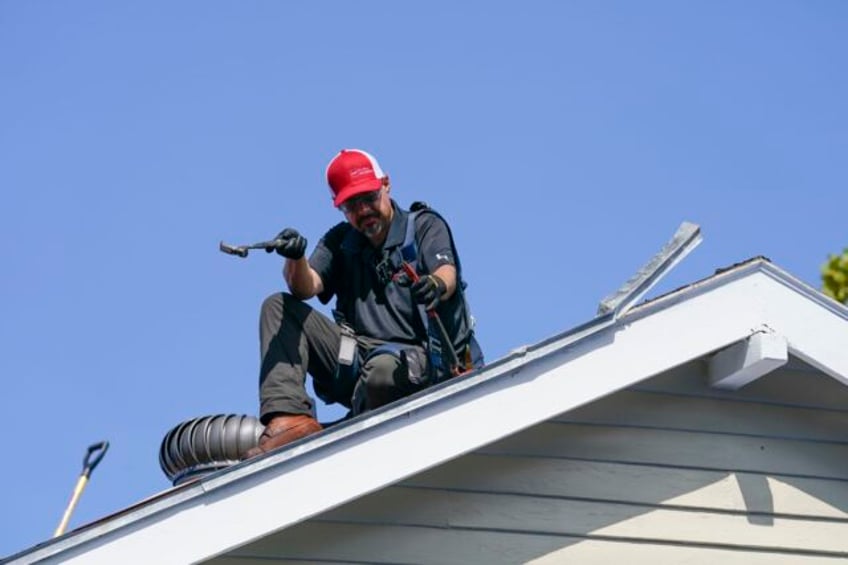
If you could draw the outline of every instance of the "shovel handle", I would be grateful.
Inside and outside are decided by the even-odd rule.
[[[108,441],[104,441],[91,445],[88,449],[83,461],[83,470],[78,480],[72,495],[71,499],[59,525],[55,531],[54,537],[58,537],[64,533],[70,519],[72,513],[89,479],[91,473],[102,459],[108,449],[109,445]]]
[[[83,472],[84,476],[88,477],[99,463],[102,459],[108,449],[109,445],[109,441],[103,441],[89,446],[83,461]]]

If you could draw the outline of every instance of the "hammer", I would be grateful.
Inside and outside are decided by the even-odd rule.
[[[265,249],[277,247],[283,240],[276,239],[274,240],[260,242],[248,245],[234,246],[221,241],[219,245],[219,250],[227,254],[234,255],[244,258],[247,257],[250,249]]]

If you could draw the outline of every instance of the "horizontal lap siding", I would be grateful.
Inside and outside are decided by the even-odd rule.
[[[831,442],[848,443],[848,411],[755,403],[728,398],[714,398],[683,396],[667,393],[639,391],[622,391],[606,399],[575,409],[553,420],[559,422],[615,425],[625,427],[646,427],[675,430],[685,430]]]
[[[374,526],[365,524],[332,522],[307,522],[289,529],[277,536],[235,551],[228,556],[208,561],[206,565],[253,565],[315,563],[334,563],[505,565],[524,563],[547,565],[566,563],[599,564],[619,563],[660,565],[667,564],[712,565],[719,563],[731,565],[833,565],[845,562],[845,557],[763,551],[751,551],[729,548],[679,545],[667,543],[636,542],[609,538],[584,538],[538,534],[389,525]]]
[[[283,560],[272,557],[254,555],[228,556],[217,557],[213,560],[202,562],[206,565],[272,565],[275,563],[289,565],[316,565],[317,562],[321,565],[349,565],[357,562],[336,560],[324,560],[316,561],[313,557],[308,560],[292,559],[287,558]]]
[[[357,504],[343,507],[325,514],[322,519],[341,522],[409,525],[494,531],[503,531],[578,537],[588,535],[632,540],[766,548],[780,550],[788,547],[805,551],[842,553],[848,558],[848,524],[844,521],[811,521],[807,519],[772,517],[764,527],[753,527],[747,515],[693,510],[668,510],[660,508],[646,508],[638,505],[509,494],[500,494],[394,487],[371,496]]]
[[[766,404],[770,403],[848,411],[848,388],[835,379],[804,365],[798,361],[790,358],[790,364],[752,382],[736,391],[729,391],[713,388],[708,385],[707,370],[707,363],[703,361],[696,361],[666,372],[632,387],[635,390],[645,390],[674,393],[686,396],[690,395]]]
[[[848,396],[840,383],[808,372],[790,371],[769,375],[732,394],[705,386],[704,364],[696,362],[536,426],[354,502],[231,554],[245,557],[397,563],[629,562],[634,563],[827,563],[848,557]]]
[[[209,561],[206,565],[253,565],[273,563],[285,564],[290,559],[300,559],[308,562],[321,563],[327,559],[349,563],[493,565],[522,563],[562,548],[563,540],[560,536],[552,536],[437,528],[388,525],[374,526],[354,523],[306,522],[288,529],[280,534],[231,552],[228,558],[240,559],[234,563],[222,559]],[[566,540],[571,544],[580,540]]]
[[[515,494],[568,498],[578,500],[622,502],[654,507],[685,508],[733,512],[848,519],[848,484],[841,480],[770,476],[762,474],[710,471],[545,457],[502,456],[473,454],[413,477],[402,484],[413,487],[468,491],[486,493]]]
[[[502,455],[566,457],[576,459],[624,463],[654,464],[661,466],[720,471],[762,473],[806,477],[848,480],[848,444],[835,444],[788,439],[674,430],[557,423],[544,423],[480,450],[481,453]]]
[[[833,565],[846,562],[843,557],[804,556],[783,554],[768,552],[759,552],[644,543],[613,542],[605,540],[584,540],[547,555],[527,562],[532,565],[559,565],[563,564],[604,565],[623,563],[630,565],[678,565],[682,564],[693,565]]]

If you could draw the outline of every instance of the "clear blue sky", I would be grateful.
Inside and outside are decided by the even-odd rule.
[[[708,276],[716,269],[761,254],[817,288],[821,263],[848,243],[846,200],[848,184],[848,2],[800,1],[297,2],[249,1],[144,2],[3,0],[0,4],[0,208],[0,347],[2,458],[0,469],[0,557],[50,538],[68,503],[88,445],[106,439],[112,445],[79,501],[70,528],[105,516],[170,487],[158,464],[159,441],[172,426],[198,415],[257,412],[257,312],[263,297],[282,288],[279,258],[256,252],[245,261],[218,253],[218,240],[245,243],[270,238],[286,225],[298,228],[313,243],[342,216],[331,206],[323,175],[327,161],[342,147],[359,147],[374,153],[393,180],[394,196],[403,205],[422,198],[450,219],[458,243],[482,343],[490,360],[591,319],[600,299],[618,287],[664,243],[684,219],[702,225],[705,241],[653,294]],[[324,419],[339,412],[322,406]]]

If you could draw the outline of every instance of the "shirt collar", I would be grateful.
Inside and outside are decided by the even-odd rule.
[[[392,220],[387,237],[383,245],[384,250],[402,245],[406,236],[406,225],[408,213],[400,208],[394,200],[390,200],[394,211]]]

